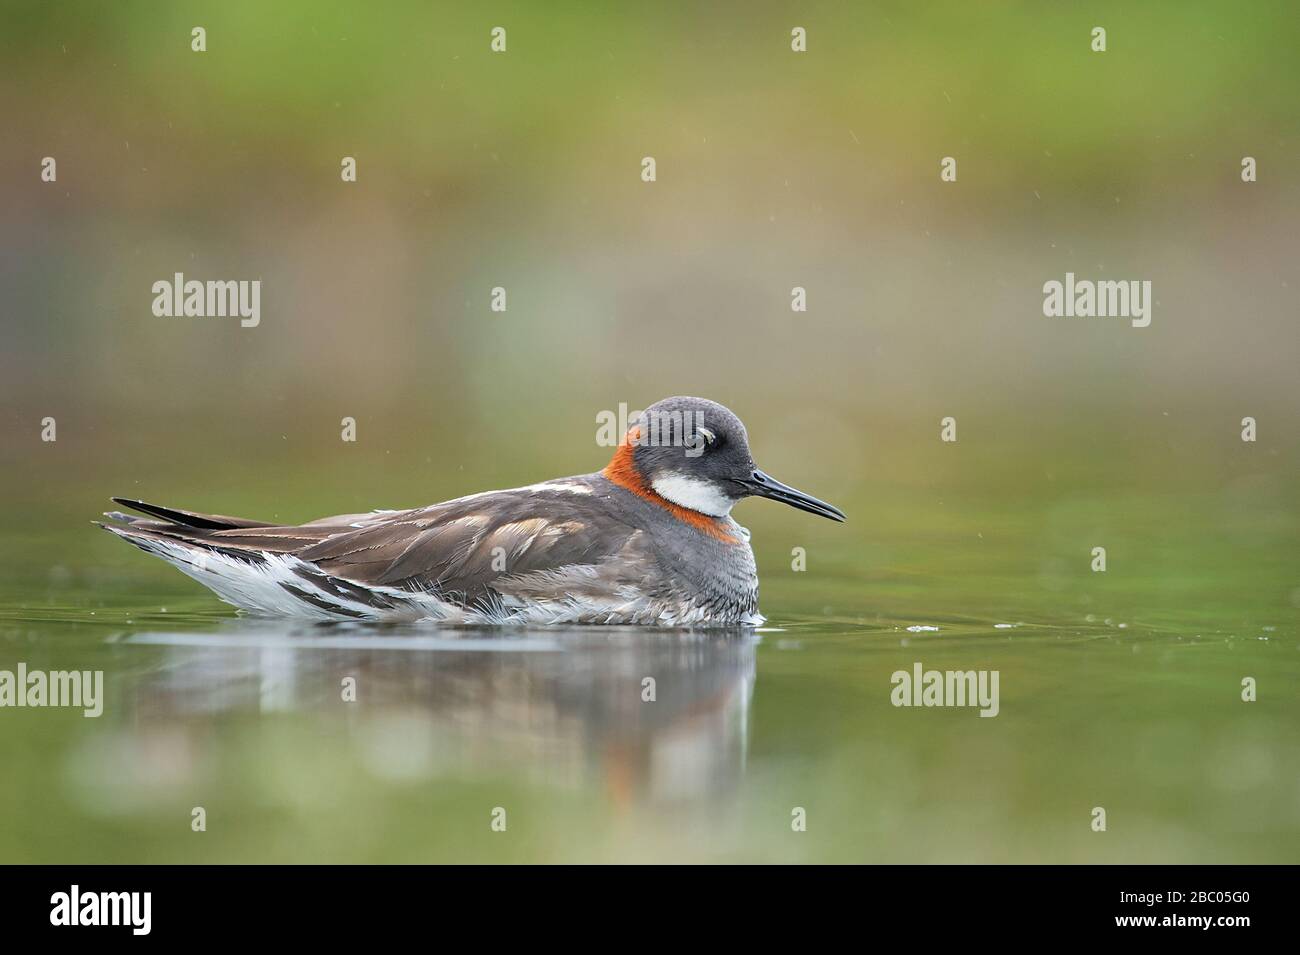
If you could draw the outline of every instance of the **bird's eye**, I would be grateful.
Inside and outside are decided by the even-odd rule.
[[[706,445],[711,447],[716,444],[716,435],[708,429],[701,427],[697,427],[698,433],[704,438]]]

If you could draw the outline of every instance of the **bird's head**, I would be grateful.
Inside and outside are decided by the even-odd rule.
[[[628,432],[605,473],[608,477],[641,493],[650,492],[671,503],[711,517],[725,517],[739,500],[752,496],[769,498],[832,520],[845,521],[845,515],[838,508],[777,481],[758,468],[751,453],[746,428],[739,418],[724,406],[708,399],[678,396],[656,402],[631,421]]]

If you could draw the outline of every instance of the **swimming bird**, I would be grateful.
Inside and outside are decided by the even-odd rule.
[[[114,501],[148,517],[108,511],[105,529],[176,566],[233,605],[251,613],[337,620],[434,620],[460,624],[621,624],[681,627],[759,625],[757,570],[747,531],[730,516],[734,504],[747,497],[766,497],[832,520],[846,520],[841,510],[773,479],[755,466],[743,422],[723,405],[702,398],[674,397],[657,402],[633,418],[608,465],[600,472],[476,494],[425,507],[329,517],[293,526],[194,512],[115,497]]]

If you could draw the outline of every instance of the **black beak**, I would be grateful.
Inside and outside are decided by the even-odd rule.
[[[764,497],[785,503],[798,509],[840,522],[846,521],[846,515],[836,507],[786,485],[772,478],[760,470],[755,469],[749,479],[739,482],[749,495]]]

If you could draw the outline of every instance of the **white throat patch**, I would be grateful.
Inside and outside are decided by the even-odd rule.
[[[715,517],[727,516],[735,503],[710,482],[681,475],[672,475],[656,478],[652,483],[653,490],[668,501],[698,512]]]

